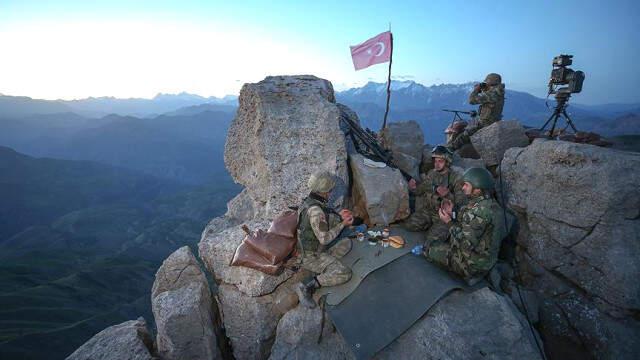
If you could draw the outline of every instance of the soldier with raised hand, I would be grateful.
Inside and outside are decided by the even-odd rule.
[[[347,282],[351,277],[351,270],[342,264],[338,259],[345,255],[351,248],[351,243],[349,239],[337,239],[344,228],[353,224],[353,215],[350,210],[344,209],[337,213],[330,208],[327,202],[331,191],[335,185],[335,177],[327,171],[322,171],[312,174],[308,182],[310,193],[298,210],[298,242],[301,259],[300,267],[310,271],[314,274],[295,286],[301,304],[310,308],[316,305],[311,296],[314,290],[321,286],[334,286]]]
[[[501,80],[501,76],[496,73],[489,73],[486,77],[484,82],[475,85],[469,97],[469,103],[472,105],[480,105],[478,113],[479,118],[478,129],[482,128],[502,119],[502,114],[504,103],[505,87]]]
[[[462,190],[461,174],[451,166],[452,160],[452,154],[450,150],[444,146],[438,145],[431,151],[434,167],[426,174],[425,178],[418,186],[414,179],[410,180],[409,187],[415,193],[417,197],[421,197],[423,201],[423,206],[416,211],[405,223],[405,227],[409,230],[414,231],[428,231],[426,237],[429,242],[446,236],[448,232],[447,228],[440,220],[438,213],[441,204],[446,200],[457,206],[461,206],[465,200]]]
[[[496,263],[501,239],[495,238],[494,227],[502,225],[496,223],[501,207],[493,197],[494,181],[489,171],[484,168],[470,168],[464,173],[462,190],[469,199],[468,204],[463,207],[458,217],[454,220],[452,216],[451,205],[449,204],[442,206],[439,212],[440,220],[449,226],[449,238],[445,241],[434,243],[429,246],[424,253],[427,259],[448,269],[464,278],[468,283],[472,284],[486,275]]]

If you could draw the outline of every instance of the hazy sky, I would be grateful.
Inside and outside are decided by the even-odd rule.
[[[640,1],[555,1],[549,0],[513,1],[371,1],[161,1],[58,1],[0,0],[0,93],[50,99],[68,99],[92,96],[151,97],[159,92],[170,93],[185,91],[206,96],[213,95],[237,94],[243,83],[259,81],[269,74],[312,74],[331,80],[337,90],[362,85],[368,81],[385,82],[387,65],[383,63],[355,73],[348,48],[388,29],[390,22],[394,37],[393,74],[395,79],[410,79],[424,84],[459,83],[483,79],[487,72],[500,72],[509,88],[544,97],[552,58],[562,52],[575,55],[573,69],[585,71],[586,77],[583,92],[575,96],[573,101],[583,103],[640,102]]]

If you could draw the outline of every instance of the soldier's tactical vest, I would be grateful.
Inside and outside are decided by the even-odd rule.
[[[311,226],[308,211],[311,206],[319,206],[325,214],[326,221],[329,222],[329,211],[325,200],[312,194],[306,198],[298,210],[299,217],[298,226],[298,239],[303,252],[317,252],[319,248],[320,244]]]

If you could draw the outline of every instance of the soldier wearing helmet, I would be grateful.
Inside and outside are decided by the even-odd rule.
[[[427,237],[428,242],[447,236],[447,227],[439,220],[438,211],[441,204],[445,199],[459,206],[461,206],[465,199],[462,193],[461,173],[459,169],[451,166],[453,153],[446,147],[438,144],[431,152],[434,166],[426,175],[423,181],[418,186],[413,179],[409,182],[409,187],[416,195],[422,199],[422,205],[405,223],[406,228],[413,231],[424,231],[428,230]]]
[[[298,242],[301,254],[301,267],[310,271],[314,274],[296,285],[295,289],[302,305],[309,307],[316,307],[311,297],[312,291],[321,286],[334,286],[347,282],[351,277],[351,270],[342,264],[338,259],[346,254],[350,249],[351,242],[338,240],[340,234],[345,227],[352,225],[353,221],[353,215],[350,210],[344,209],[337,213],[329,207],[327,201],[331,192],[335,185],[335,177],[327,171],[321,171],[311,175],[308,182],[310,193],[298,210]]]
[[[504,103],[505,88],[500,75],[495,73],[489,73],[486,77],[484,82],[475,85],[469,97],[469,103],[472,105],[480,105],[479,112],[479,118],[478,129],[489,125],[497,121],[501,120]]]
[[[452,215],[452,204],[448,203],[444,204],[439,211],[439,217],[441,221],[449,226],[449,236],[447,240],[441,242],[433,243],[424,253],[428,260],[445,267],[449,270],[463,277],[467,282],[472,283],[486,275],[496,263],[501,239],[497,239],[499,231],[494,233],[494,227],[499,225],[497,220],[502,212],[501,207],[492,196],[495,184],[491,173],[484,168],[470,168],[464,173],[462,190],[469,199],[468,204],[463,207],[456,219]]]

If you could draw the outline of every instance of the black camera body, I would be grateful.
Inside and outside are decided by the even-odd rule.
[[[585,75],[582,71],[575,71],[567,67],[572,64],[573,55],[569,55],[561,54],[561,55],[554,57],[552,63],[553,68],[549,82],[549,94],[564,93],[577,93],[581,92]],[[557,89],[554,87],[567,84],[567,87]]]

